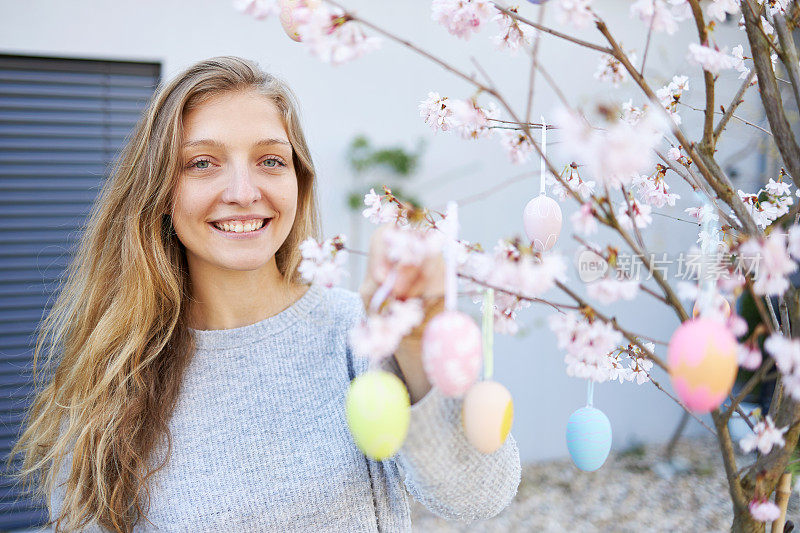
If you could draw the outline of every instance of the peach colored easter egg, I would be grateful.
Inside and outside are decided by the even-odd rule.
[[[282,26],[287,35],[292,39],[298,42],[302,41],[297,30],[298,25],[294,15],[294,9],[301,7],[308,7],[313,8],[318,5],[318,0],[279,0],[280,13],[279,18]]]
[[[678,396],[689,409],[697,413],[707,413],[718,407],[731,391],[738,371],[736,339],[722,322],[706,318],[694,318],[681,324],[671,338],[668,348],[668,363],[673,386]]]
[[[524,210],[523,219],[525,232],[535,249],[541,252],[551,249],[558,239],[562,226],[562,212],[558,202],[542,193],[528,202]]]
[[[462,406],[462,425],[468,441],[479,451],[486,454],[490,454],[501,447],[509,434],[513,420],[513,404],[510,392],[501,384],[495,381],[487,380],[476,383],[467,391]]]
[[[446,397],[461,397],[477,379],[480,371],[482,350],[480,329],[472,318],[465,314],[457,311],[445,311],[433,317],[426,327],[422,338],[423,367],[432,385],[437,386]]]

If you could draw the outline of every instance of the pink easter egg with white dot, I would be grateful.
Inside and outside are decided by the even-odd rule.
[[[481,367],[482,353],[480,329],[472,318],[465,314],[457,311],[444,311],[433,318],[426,327],[422,338],[423,367],[432,385],[437,387],[446,397],[461,397],[477,380]]]
[[[558,203],[543,193],[528,202],[524,210],[523,219],[525,232],[535,249],[541,252],[551,249],[555,244],[560,234],[562,226],[562,212]]]

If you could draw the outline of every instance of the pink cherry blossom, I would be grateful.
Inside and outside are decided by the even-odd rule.
[[[675,75],[669,84],[657,90],[656,95],[662,105],[676,124],[681,124],[681,118],[677,110],[680,99],[685,92],[689,90],[688,77]],[[680,159],[677,156],[675,160]]]
[[[764,346],[767,351],[774,359],[777,367],[782,374],[800,373],[800,340],[796,339],[789,339],[779,333],[773,333],[764,341]]]
[[[758,347],[748,343],[749,344],[739,344],[737,350],[737,356],[739,365],[748,370],[755,370],[760,367],[762,360],[762,354]]]
[[[763,240],[752,238],[738,247],[742,257],[742,262],[754,271],[754,281],[753,288],[756,293],[762,295],[780,295],[787,290],[790,284],[788,276],[798,269],[797,263],[790,257],[787,249],[786,234],[773,232]]]
[[[739,79],[743,79],[747,78],[750,72],[749,68],[745,66],[744,61],[744,55],[743,57],[744,50],[742,45],[736,45],[731,51],[731,56],[735,59],[735,63],[734,67],[740,74]]]
[[[626,300],[633,300],[639,292],[639,282],[635,280],[630,280],[611,278],[604,278],[587,284],[587,294],[598,301],[602,304],[609,304],[617,301],[621,299]]]
[[[420,112],[420,116],[424,118],[425,122],[435,131],[447,131],[451,130],[453,126],[452,122],[453,112],[449,104],[448,97],[442,97],[436,92],[430,91],[426,99],[421,102],[418,107]]]
[[[760,500],[752,500],[749,505],[749,511],[754,519],[761,522],[772,522],[776,520],[780,517],[781,512],[777,505],[766,499]]]
[[[638,17],[649,29],[651,26],[654,32],[664,32],[670,35],[674,33],[678,30],[677,22],[672,12],[663,0],[638,0],[631,5],[630,10],[630,17]]]
[[[700,66],[705,70],[713,74],[717,75],[723,70],[732,69],[737,65],[736,58],[727,54],[727,47],[722,50],[715,49],[695,43],[690,43],[689,48],[688,57],[691,62]]]
[[[298,267],[298,272],[304,280],[310,283],[317,283],[329,287],[336,285],[347,275],[346,264],[348,257],[348,251],[343,249],[346,236],[340,235],[320,243],[310,237],[301,243],[299,247],[301,252],[302,259]]]
[[[276,0],[234,0],[233,3],[235,9],[247,15],[253,16],[255,19],[261,20],[280,13],[280,8]]]
[[[432,0],[432,19],[446,28],[452,34],[460,38],[469,39],[472,33],[478,31],[497,11],[488,0]]]
[[[633,229],[634,223],[637,228],[646,228],[652,221],[651,213],[652,209],[649,205],[639,202],[635,199],[629,198],[627,202],[623,199],[620,203],[616,215],[620,226],[626,229]]]
[[[795,224],[789,227],[787,248],[791,256],[796,259],[800,259],[800,225]]]
[[[590,127],[581,117],[570,111],[562,109],[556,112],[555,121],[561,131],[563,155],[574,159],[577,163],[585,165],[588,169],[589,175],[601,181],[610,188],[616,189],[631,182],[632,177],[647,168],[651,168],[654,162],[654,148],[663,138],[664,121],[653,113],[647,113],[634,126],[623,121],[612,122],[603,129]]]
[[[297,30],[302,42],[308,46],[312,54],[318,57],[321,61],[335,65],[339,65],[358,58],[368,52],[380,48],[381,40],[373,36],[367,36],[360,25],[355,21],[347,19],[342,11],[337,8],[330,9],[325,3],[311,7],[298,7],[293,10],[293,16],[297,23]]]
[[[560,23],[570,25],[577,29],[585,28],[594,22],[595,17],[591,10],[592,0],[556,0],[556,4],[558,19]]]
[[[582,204],[578,210],[572,215],[570,219],[573,227],[576,231],[587,236],[598,232],[598,223],[593,211],[592,204],[587,202]]]
[[[364,203],[367,207],[362,211],[362,215],[374,224],[381,224],[396,221],[399,213],[398,205],[390,202],[382,202],[382,196],[375,193],[374,189],[371,188],[364,198]]]
[[[534,149],[527,135],[523,132],[515,130],[499,130],[500,140],[502,145],[505,149],[512,163],[516,165],[521,165],[529,160]]]
[[[601,81],[610,82],[614,87],[618,87],[630,78],[627,71],[617,59],[610,55],[603,55],[600,59],[595,73],[594,78]],[[635,63],[637,57],[632,52],[627,54],[632,63]]]
[[[396,351],[403,337],[423,321],[424,315],[421,299],[409,299],[404,301],[394,300],[390,301],[383,311],[368,316],[352,329],[349,334],[349,341],[356,355],[378,361],[389,356]]]
[[[500,34],[493,36],[492,41],[498,49],[505,49],[511,52],[512,55],[516,55],[520,48],[525,48],[531,45],[533,36],[533,28],[527,25],[518,23],[516,19],[502,12],[498,11],[492,20],[497,21],[500,26],[501,30]],[[516,8],[510,8],[510,11],[516,12]]]
[[[744,453],[748,453],[757,448],[761,454],[766,455],[772,450],[773,446],[781,448],[785,445],[785,441],[782,435],[788,431],[788,426],[781,428],[777,428],[768,414],[765,419],[757,423],[753,429],[753,433],[746,436],[739,441],[740,447]]]
[[[560,176],[570,189],[583,199],[587,199],[594,194],[596,182],[592,180],[583,180],[575,169],[570,168],[568,174]],[[546,182],[554,196],[562,201],[566,200],[571,197],[565,186],[549,173],[546,178]]]
[[[641,385],[650,381],[650,372],[654,364],[652,361],[643,357],[631,357],[630,381],[635,380],[637,385]],[[654,343],[646,343],[646,346],[652,351],[654,348]]]
[[[668,192],[670,187],[664,178],[664,172],[657,172],[650,176],[644,175],[638,175],[633,178],[632,183],[635,187],[634,191],[639,199],[644,203],[657,208],[661,208],[667,206],[674,206],[680,195]]]
[[[492,102],[485,108],[480,107],[474,99],[467,100],[454,100],[449,104],[453,112],[452,122],[463,138],[468,139],[476,139],[490,136],[493,132],[489,128],[490,124],[489,119],[495,119],[499,116],[499,111],[496,105]]]
[[[713,0],[706,6],[706,12],[709,18],[715,18],[719,21],[724,21],[728,14],[735,14],[739,12],[740,8],[739,4],[737,0]]]
[[[416,228],[395,225],[386,229],[382,235],[386,248],[386,256],[389,261],[401,265],[420,265],[428,256],[441,252],[444,242],[443,233],[431,228]]]
[[[622,335],[611,326],[599,320],[590,323],[583,317],[574,312],[551,315],[548,319],[548,324],[551,330],[556,334],[557,342],[559,349],[565,350],[565,362],[567,366],[567,374],[571,376],[590,379],[599,382],[607,381],[611,376],[613,368],[612,359],[609,354],[613,351],[622,339]]]

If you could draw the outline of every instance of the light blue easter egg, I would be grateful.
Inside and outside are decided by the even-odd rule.
[[[612,432],[609,420],[603,412],[593,407],[586,406],[576,410],[570,417],[567,424],[566,436],[567,446],[573,462],[579,469],[590,472],[599,469],[604,463],[609,455],[612,439]]]

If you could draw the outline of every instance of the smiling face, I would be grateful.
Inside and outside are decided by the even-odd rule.
[[[275,254],[290,233],[297,210],[298,188],[291,147],[279,110],[270,99],[251,90],[225,93],[212,97],[183,115],[184,132],[181,159],[182,171],[174,194],[172,220],[178,238],[185,247],[190,270],[244,270],[276,269]],[[213,223],[228,220],[227,225]]]

